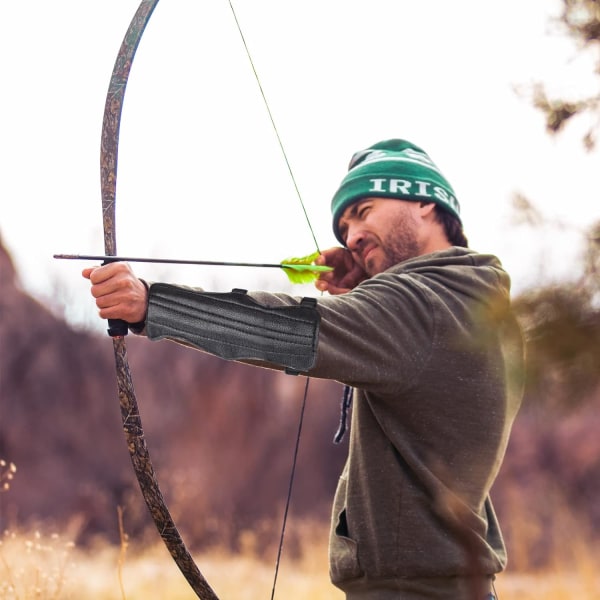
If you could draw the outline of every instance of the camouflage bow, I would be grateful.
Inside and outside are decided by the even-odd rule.
[[[128,331],[126,323],[118,321],[109,321],[109,333],[112,337],[116,364],[118,390],[124,431],[134,470],[146,503],[158,530],[170,553],[197,596],[203,600],[219,600],[193,560],[183,541],[166,505],[158,484],[145,439],[127,356],[125,337]],[[101,149],[101,184],[105,255],[116,256],[116,229],[115,212],[119,134],[123,103],[127,83],[134,56],[146,26],[159,0],[142,0],[128,28],[117,56],[107,94],[102,128]]]

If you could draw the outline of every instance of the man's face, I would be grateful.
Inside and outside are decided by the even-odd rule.
[[[381,198],[365,198],[349,206],[340,217],[339,226],[341,234],[356,263],[370,276],[380,273],[398,263],[421,254],[418,239],[418,213],[420,204],[416,202]]]

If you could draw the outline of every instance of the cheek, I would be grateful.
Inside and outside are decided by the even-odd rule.
[[[397,228],[397,224],[403,220],[396,212],[390,211],[385,213],[374,214],[366,220],[365,227],[370,232],[377,237],[381,239],[385,239],[393,229]]]

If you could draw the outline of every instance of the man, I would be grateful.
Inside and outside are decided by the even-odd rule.
[[[222,357],[338,381],[354,388],[354,402],[348,459],[335,496],[330,541],[330,571],[332,582],[344,591],[348,599],[463,600],[493,598],[493,577],[506,566],[505,548],[489,495],[502,460],[520,400],[522,349],[520,331],[510,312],[509,279],[496,258],[469,250],[462,230],[457,199],[449,183],[422,149],[404,140],[387,140],[356,154],[332,202],[334,232],[344,247],[325,251],[317,262],[334,267],[315,284],[330,295],[308,300],[265,292],[217,294],[164,284],[147,285],[135,277],[127,265],[115,263],[85,271],[102,318],[124,319],[152,339],[166,338],[188,344]]]

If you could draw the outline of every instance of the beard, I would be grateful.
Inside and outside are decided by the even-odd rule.
[[[406,211],[396,217],[385,236],[381,237],[379,241],[379,252],[380,256],[379,260],[367,260],[364,267],[365,272],[370,276],[380,273],[403,261],[416,257],[420,254],[420,246],[417,237],[417,231],[416,222],[412,214],[408,211]]]

